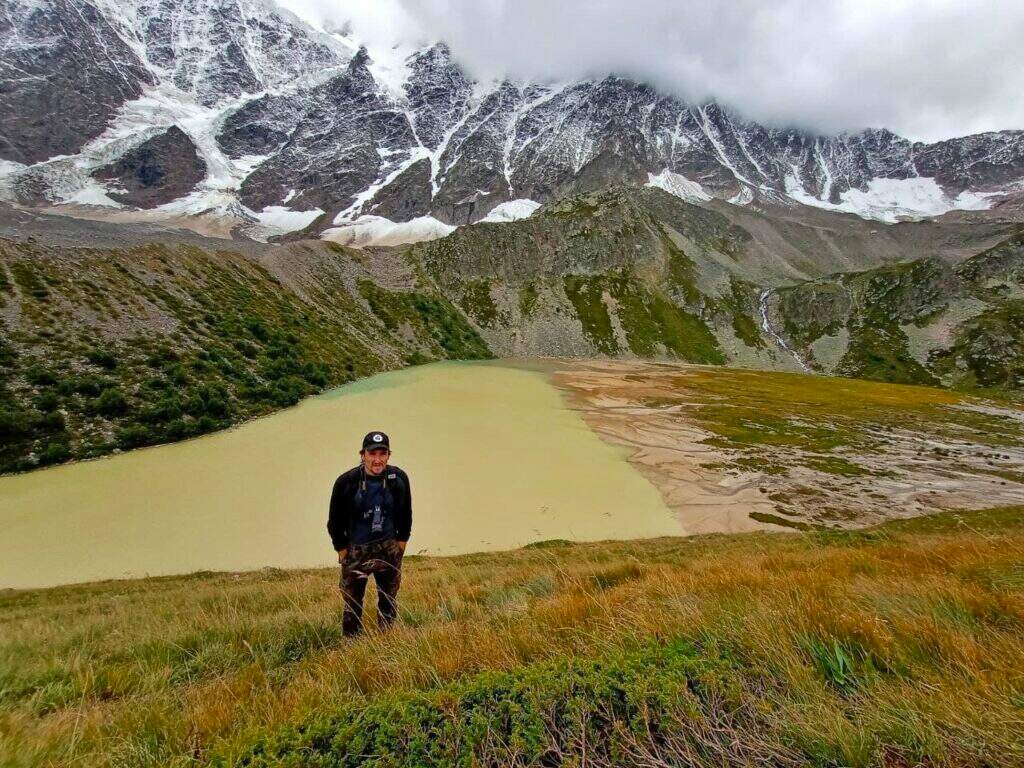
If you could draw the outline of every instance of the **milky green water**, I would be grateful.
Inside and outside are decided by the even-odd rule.
[[[392,439],[392,461],[410,474],[414,516],[408,553],[450,554],[511,548],[552,537],[579,540],[639,538],[682,533],[654,487],[628,464],[622,451],[599,440],[541,373],[501,363],[439,363],[376,376],[306,400],[298,406],[227,431],[194,440],[0,479],[0,587],[32,587],[111,578],[221,570],[326,566],[336,562],[325,528],[330,491],[336,475],[357,464],[360,439],[371,428],[387,431]]]

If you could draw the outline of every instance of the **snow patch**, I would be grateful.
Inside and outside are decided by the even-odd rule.
[[[245,229],[245,234],[257,240],[266,241],[269,237],[281,235],[304,229],[325,212],[319,208],[303,211],[292,210],[284,206],[267,206],[260,212],[252,212],[258,223]]]
[[[107,195],[112,189],[90,177],[94,171],[110,164],[148,140],[176,126],[190,138],[207,167],[207,176],[191,194],[157,209],[172,214],[204,212],[223,209],[237,215],[240,206],[236,193],[242,182],[266,157],[262,156],[247,156],[237,159],[228,158],[217,145],[216,137],[225,116],[249,97],[219,108],[208,108],[197,103],[193,96],[167,83],[146,89],[140,97],[124,104],[104,132],[86,144],[77,155],[54,157],[30,167],[0,167],[0,194],[15,181],[12,177],[28,174],[39,177],[50,191],[51,198],[59,203],[123,208]]]
[[[494,208],[480,221],[491,223],[504,223],[528,218],[541,207],[541,203],[528,199],[517,199],[502,203]]]
[[[933,177],[915,177],[903,179],[877,177],[870,180],[866,190],[852,188],[840,194],[841,202],[835,204],[809,194],[800,183],[795,171],[785,177],[786,194],[789,198],[803,204],[824,209],[855,214],[862,218],[894,223],[904,219],[916,219],[939,216],[953,210],[983,210],[992,206],[988,199],[1003,193],[977,193],[966,191],[951,199]]]
[[[310,72],[338,64],[347,52],[333,37],[314,29],[294,13],[272,0],[191,0],[187,2],[169,3],[159,0],[95,0],[95,4],[119,36],[136,54],[158,81],[175,83],[207,104],[220,103],[238,88],[247,85],[257,91],[286,85]],[[240,71],[247,74],[235,82],[230,76]]]
[[[707,202],[713,198],[703,188],[701,184],[682,175],[666,169],[657,175],[649,174],[646,186],[660,188],[673,195],[691,203]]]
[[[948,200],[943,190],[933,178],[922,178],[898,179],[874,178],[868,182],[868,189],[864,191],[854,188],[848,190],[840,195],[841,205],[865,218],[875,218],[880,216],[890,221],[895,221],[901,216],[917,217],[941,215],[954,207]]]
[[[242,221],[255,219],[255,215],[239,202],[233,191],[202,189],[197,189],[188,195],[151,209],[151,213],[158,215],[164,214],[169,216],[210,214],[237,219]]]
[[[989,198],[1004,196],[1008,194],[1010,190],[1002,190],[990,192],[976,192],[969,190],[964,190],[953,200],[954,206],[957,210],[987,210],[993,206]]]
[[[353,220],[328,229],[321,233],[321,238],[349,246],[359,248],[370,246],[392,246],[439,239],[452,233],[456,228],[430,216],[418,217],[406,222],[396,222],[384,217],[369,215],[363,215]]]
[[[742,186],[739,192],[735,195],[727,200],[728,203],[740,206],[746,206],[753,202],[754,194],[750,187]]]
[[[67,204],[73,204],[94,206],[116,208],[124,208],[122,204],[109,197],[107,193],[108,190],[98,183],[92,182],[63,198],[63,202]]]
[[[14,186],[18,175],[28,167],[18,162],[0,159],[0,201],[11,202],[15,202]]]

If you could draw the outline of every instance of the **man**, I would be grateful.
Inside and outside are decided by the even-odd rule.
[[[388,464],[391,455],[388,435],[375,430],[364,437],[360,452],[361,464],[338,477],[333,487],[327,528],[341,564],[340,586],[344,599],[343,632],[346,636],[355,635],[362,630],[362,608],[367,582],[372,573],[378,592],[378,627],[388,628],[397,615],[397,594],[401,580],[401,563],[411,531],[411,495],[408,477],[404,471]]]

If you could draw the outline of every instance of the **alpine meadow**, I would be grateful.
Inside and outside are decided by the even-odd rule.
[[[698,2],[566,3],[448,0],[0,0],[0,766],[15,768],[628,768],[1015,768],[1024,764],[1024,143],[1023,10],[1000,3]]]

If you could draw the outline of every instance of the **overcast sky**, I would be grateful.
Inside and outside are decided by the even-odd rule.
[[[563,80],[617,73],[642,80],[689,100],[716,99],[761,122],[832,132],[882,125],[911,138],[932,140],[987,130],[1024,127],[1024,0],[630,0],[278,0],[284,5],[317,25],[350,23],[353,34],[373,48],[445,40],[468,70],[480,79],[501,76],[547,80]]]

